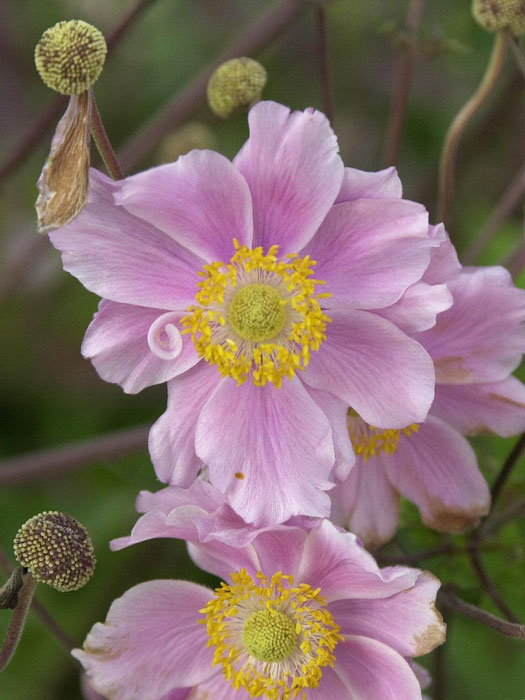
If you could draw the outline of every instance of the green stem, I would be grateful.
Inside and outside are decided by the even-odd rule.
[[[480,110],[490,95],[496,84],[503,68],[507,50],[507,43],[505,33],[501,31],[496,34],[489,63],[481,82],[474,94],[467,102],[456,116],[448,130],[443,147],[440,165],[439,182],[439,194],[437,220],[442,221],[447,225],[450,212],[454,180],[456,157],[460,141],[465,131],[472,119]]]
[[[94,96],[92,89],[90,94],[91,102],[91,133],[98,150],[104,162],[106,168],[111,177],[115,180],[123,179],[124,175],[108,137],[102,122]]]
[[[29,572],[24,576],[24,582],[19,592],[18,603],[12,615],[10,623],[0,653],[0,673],[7,667],[17,648],[21,635],[23,631],[26,619],[37,583]]]

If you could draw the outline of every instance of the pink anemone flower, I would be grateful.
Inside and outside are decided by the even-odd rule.
[[[271,700],[359,700],[382,700],[391,699],[422,700],[421,687],[411,658],[428,653],[445,640],[445,626],[434,605],[439,583],[431,574],[402,566],[380,568],[351,533],[339,531],[329,520],[309,532],[297,527],[282,527],[261,532],[245,548],[233,548],[218,542],[190,544],[190,553],[198,565],[223,579],[216,591],[188,581],[158,580],[139,584],[114,601],[104,623],[96,623],[85,640],[84,647],[72,653],[83,664],[93,689],[111,700],[176,700],[205,697],[221,700],[248,700],[255,697]]]
[[[525,385],[509,374],[518,366],[525,348],[525,291],[516,289],[508,272],[502,267],[462,268],[449,241],[437,249],[423,278],[434,283],[445,280],[454,300],[453,306],[438,315],[435,325],[414,335],[434,359],[436,374],[435,400],[425,422],[400,429],[383,430],[371,425],[353,411],[349,411],[348,424],[357,459],[349,477],[331,491],[333,520],[359,535],[368,547],[376,547],[392,538],[397,528],[400,495],[417,504],[423,521],[428,526],[439,531],[458,533],[477,523],[490,509],[490,494],[486,482],[478,467],[475,453],[464,436],[487,432],[507,437],[525,431]],[[402,328],[403,308],[392,311]]]
[[[62,252],[64,268],[104,298],[84,340],[83,351],[104,379],[121,384],[128,393],[169,379],[169,409],[153,427],[149,449],[160,480],[188,488],[204,464],[208,467],[210,481],[227,495],[232,506],[245,520],[259,525],[283,522],[295,515],[327,516],[331,507],[327,489],[347,476],[355,458],[346,428],[346,408],[350,403],[366,421],[379,427],[399,427],[424,420],[434,396],[433,362],[421,345],[378,312],[396,302],[423,275],[438,240],[429,234],[427,211],[421,205],[401,199],[400,185],[393,168],[374,175],[344,168],[337,149],[337,141],[324,115],[311,109],[297,113],[273,102],[261,102],[249,111],[250,137],[232,162],[212,151],[194,151],[176,161],[115,182],[92,170],[89,201],[76,220],[50,234],[53,244]],[[420,288],[419,307],[432,316],[441,302]]]

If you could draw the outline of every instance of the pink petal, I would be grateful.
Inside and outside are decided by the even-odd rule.
[[[333,470],[333,478],[338,481],[342,481],[347,478],[356,460],[349,434],[347,420],[348,407],[345,402],[330,393],[320,390],[314,389],[305,385],[305,387],[316,404],[320,407],[327,417],[330,422],[335,452],[335,460]],[[334,492],[332,488],[330,495]]]
[[[180,312],[167,312],[155,320],[150,327],[147,334],[147,341],[151,352],[159,358],[165,360],[171,360],[175,359],[180,355],[183,345],[183,341],[182,336],[178,328],[178,322],[181,317]]]
[[[392,538],[397,530],[399,511],[399,495],[388,479],[381,458],[371,458],[366,462],[359,455],[349,477],[330,491],[332,504],[331,521],[348,529],[360,538],[368,549],[375,549]]]
[[[230,682],[226,680],[222,673],[219,672],[211,678],[200,684],[196,690],[196,695],[191,697],[189,700],[221,700],[250,700],[250,695],[243,689],[235,690]]]
[[[91,360],[100,376],[106,381],[120,384],[126,393],[136,393],[148,386],[164,382],[192,367],[199,359],[190,338],[183,336],[179,353],[172,359],[163,359],[152,353],[148,341],[148,334],[151,327],[163,322],[167,317],[176,321],[182,316],[182,312],[172,312],[159,316],[159,310],[102,300],[99,309],[87,330],[82,345],[82,354]]]
[[[143,219],[166,233],[183,246],[208,262],[221,260],[227,263],[234,252],[233,237],[241,243],[251,247],[253,223],[250,192],[246,182],[234,166],[223,156],[215,152],[206,150],[194,150],[173,163],[156,167],[123,180],[115,193],[115,202],[134,215]]]
[[[360,636],[351,636],[337,646],[335,672],[347,688],[350,700],[421,700],[421,689],[417,679],[407,662],[395,651],[388,646],[376,640]]]
[[[268,101],[257,104],[249,113],[250,137],[233,162],[247,180],[252,196],[254,219],[254,246],[262,246],[265,251],[274,244],[279,244],[281,254],[299,251],[315,233],[334,201],[340,189],[344,168],[338,153],[337,141],[327,119],[322,113],[309,109],[303,112],[291,112],[287,107]]]
[[[260,525],[283,522],[295,515],[326,516],[329,512],[329,496],[323,492],[331,486],[328,478],[334,462],[334,450],[330,425],[326,416],[310,397],[299,379],[295,377],[292,381],[285,379],[280,390],[269,384],[264,387],[256,387],[249,381],[238,387],[231,378],[224,379],[201,411],[196,432],[196,452],[209,469],[209,478],[214,485],[227,495],[232,507],[248,522]]]
[[[161,481],[184,487],[189,487],[202,467],[202,462],[195,452],[195,433],[200,411],[222,378],[216,368],[202,361],[186,373],[170,381],[168,385],[168,406],[166,411],[151,428],[149,439],[149,451],[158,477]]]
[[[368,423],[377,427],[399,428],[425,419],[433,398],[434,376],[432,361],[421,345],[409,338],[388,321],[368,312],[334,309],[329,312],[332,322],[327,325],[327,339],[318,351],[313,353],[308,366],[302,376],[310,386],[330,392],[344,400]]]
[[[405,590],[414,584],[418,574],[417,570],[404,567],[392,567],[380,570],[374,558],[359,544],[355,535],[340,530],[328,520],[324,520],[321,525],[310,532],[302,549],[302,559],[299,567],[294,576],[294,581],[307,583],[314,588],[321,587],[322,595],[329,601],[348,598],[384,598]]]
[[[54,246],[61,251],[64,269],[74,275],[91,291],[113,301],[168,310],[185,310],[193,301],[199,279],[196,272],[203,267],[203,261],[178,244],[166,234],[114,204],[113,193],[120,185],[94,170],[90,172],[90,192],[87,205],[73,221],[65,226],[52,232],[49,236]]]
[[[441,616],[434,606],[440,583],[433,575],[427,572],[419,572],[418,577],[413,587],[389,597],[370,600],[341,600],[330,604],[330,611],[341,628],[342,634],[359,635],[375,639],[392,648],[403,656],[416,657],[428,653],[445,641],[445,626]]]
[[[390,481],[395,484],[401,494],[418,505],[424,523],[433,529],[446,532],[463,532],[468,526],[477,524],[481,516],[488,514],[490,503],[490,495],[486,482],[478,468],[475,454],[467,440],[455,430],[434,416],[429,416],[417,433],[407,436],[401,434],[396,453],[384,458],[384,462]]]
[[[198,611],[213,597],[213,592],[205,587],[185,581],[157,580],[136,585],[112,603],[105,622],[95,624],[86,638],[83,649],[74,649],[72,655],[83,664],[91,684],[96,691],[115,700],[159,700],[173,688],[195,685],[213,674],[213,651],[206,647],[208,637],[204,625],[196,623],[202,616]]]
[[[359,309],[376,309],[394,304],[409,286],[420,279],[430,260],[430,248],[437,244],[428,237],[428,214],[423,206],[406,200],[381,200],[364,199],[338,204],[331,209],[317,233],[301,254],[307,253],[317,264],[314,270],[315,278],[326,281],[326,291],[333,295],[322,302],[327,308],[346,306]]]
[[[417,282],[408,288],[401,298],[393,305],[377,311],[379,315],[390,321],[401,330],[409,335],[426,330],[435,325],[437,315],[450,308],[453,302],[453,297],[445,284],[428,285],[424,282]]]
[[[436,395],[432,410],[433,414],[451,425],[460,432],[467,435],[473,435],[486,432],[492,432],[503,437],[510,437],[525,431],[525,386],[516,378],[511,376],[499,382],[457,385],[436,384]]]
[[[395,167],[390,167],[377,172],[369,172],[347,167],[344,170],[344,175],[340,191],[336,199],[336,203],[351,201],[364,198],[379,199],[400,199],[402,196],[402,185]]]
[[[423,276],[423,280],[427,283],[432,285],[446,282],[454,278],[461,272],[462,267],[458,259],[457,253],[447,233],[444,228],[443,223],[438,225],[429,227],[429,236],[434,240],[439,243],[439,246],[432,249],[431,260]]]
[[[447,284],[454,297],[454,305],[439,316],[434,327],[418,335],[417,338],[431,354],[436,368],[436,381],[443,383],[493,382],[503,379],[516,368],[525,349],[525,291],[515,288],[509,273],[501,267],[466,270]]]
[[[231,581],[231,573],[246,569],[253,579],[262,568],[253,543],[242,548],[234,547],[218,541],[213,541],[203,544],[189,541],[187,545],[190,557],[198,567],[213,574],[225,582]]]

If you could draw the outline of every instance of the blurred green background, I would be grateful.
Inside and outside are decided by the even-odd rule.
[[[119,387],[104,383],[81,354],[79,344],[99,301],[61,269],[57,252],[37,237],[34,212],[35,186],[51,140],[48,131],[38,146],[0,186],[0,378],[0,457],[4,458],[154,421],[165,409],[165,387],[150,388],[137,396],[125,396]],[[180,541],[155,541],[110,554],[108,540],[128,533],[136,518],[134,500],[139,490],[159,488],[146,451],[129,457],[97,462],[66,474],[0,488],[0,547],[11,555],[11,542],[20,524],[37,512],[57,509],[73,515],[89,529],[99,560],[95,576],[83,590],[64,595],[40,585],[37,597],[79,645],[93,623],[103,619],[111,601],[137,582],[160,577],[190,578],[214,585],[213,578],[194,569]],[[276,3],[253,0],[153,0],[115,50],[96,86],[97,102],[113,145],[118,148],[199,70]],[[334,123],[345,164],[373,171],[384,166],[385,136],[398,72],[408,0],[335,0],[326,11],[334,101]],[[421,201],[434,213],[439,152],[448,124],[479,82],[490,54],[492,38],[472,21],[469,0],[434,0],[425,2],[421,28],[422,56],[416,61],[399,165],[406,197]],[[61,19],[79,18],[93,23],[107,35],[136,3],[131,0],[1,0],[0,11],[0,167],[54,96],[41,82],[33,66],[33,49],[43,31]],[[523,78],[509,59],[497,93],[470,129],[460,149],[451,236],[461,254],[478,235],[500,197],[525,161]],[[456,615],[450,621],[449,638],[439,660],[441,679],[440,700],[523,700],[525,696],[525,645]],[[16,658],[0,677],[1,700],[79,700],[78,667],[39,619],[32,612]],[[270,77],[264,96],[300,109],[322,106],[316,10],[310,6],[296,22],[255,56],[266,66]],[[231,157],[248,136],[245,114],[222,123],[204,106],[191,115],[190,124],[170,134],[133,169],[160,163],[193,146],[212,147]],[[484,560],[506,601],[520,619],[525,620],[524,519],[509,524],[487,543]],[[428,559],[424,564],[447,582],[455,582],[470,601],[495,612],[470,568],[466,554]],[[513,259],[522,238],[522,203],[487,245],[477,262],[490,265]],[[399,537],[410,552],[434,546],[441,537],[422,528],[415,510],[406,505]],[[489,481],[493,479],[514,442],[485,437],[474,440],[480,462]],[[500,503],[504,507],[525,496],[525,472],[522,458]],[[6,632],[10,612],[0,612],[0,636]],[[432,655],[422,660],[432,672],[436,665]],[[454,543],[461,549],[465,539],[455,536]]]

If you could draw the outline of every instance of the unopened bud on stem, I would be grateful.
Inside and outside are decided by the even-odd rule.
[[[15,537],[14,544],[15,555],[20,564],[29,570],[35,580],[49,585],[62,592],[75,590],[85,585],[92,576],[96,561],[92,544],[86,529],[74,518],[59,512],[43,512],[29,519],[19,530]]]
[[[249,105],[260,98],[263,89],[266,83],[267,76],[264,67],[252,58],[242,57],[229,60],[220,65],[212,75],[208,83],[207,91],[208,103],[213,112],[222,118],[228,118],[238,110]]]
[[[98,78],[102,70],[107,52],[106,42],[101,32],[93,26],[81,20],[72,20],[60,22],[45,31],[35,49],[35,61],[37,69],[42,79],[47,86],[60,93],[70,95],[78,95],[84,92],[92,86]]]

